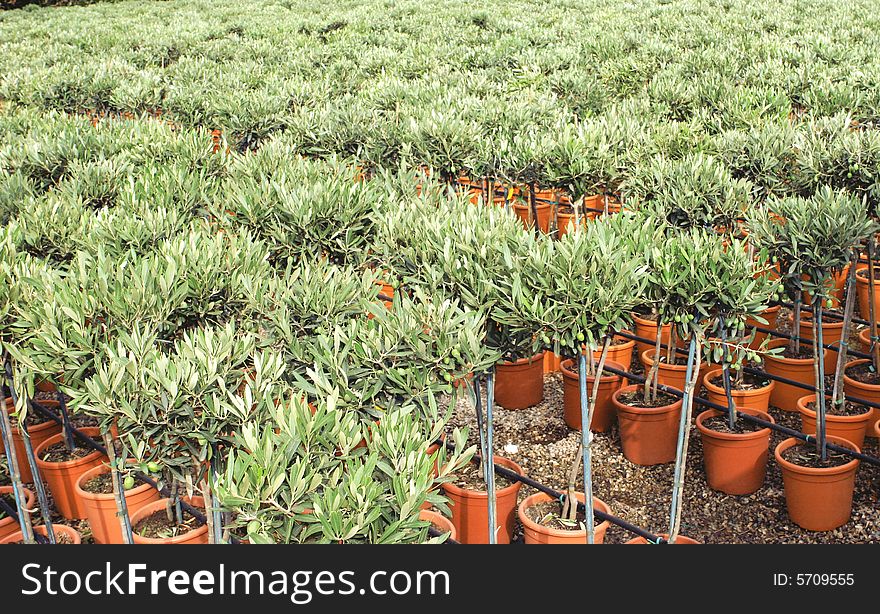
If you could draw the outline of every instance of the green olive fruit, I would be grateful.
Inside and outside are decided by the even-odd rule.
[[[129,475],[124,478],[123,485],[124,490],[131,490],[135,485],[135,480],[133,476]]]
[[[150,473],[158,473],[160,470],[160,465],[156,462],[152,461],[148,463],[147,464],[147,468]]]
[[[247,532],[250,536],[250,534],[256,534],[261,528],[261,523],[256,520],[251,520],[247,525]]]
[[[585,341],[585,336],[582,332],[578,332],[576,336],[577,340],[581,342]]]

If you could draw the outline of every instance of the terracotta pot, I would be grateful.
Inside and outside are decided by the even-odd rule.
[[[544,355],[543,372],[546,373],[558,372],[560,369],[561,361],[561,357],[550,351],[545,351]]]
[[[839,348],[843,332],[843,321],[826,321],[823,317],[822,330],[823,344],[832,345]],[[802,315],[800,326],[800,337],[812,341],[813,337],[812,323],[812,315],[805,311]],[[824,368],[826,374],[833,374],[837,362],[838,352],[834,351],[830,351],[826,349],[824,359]]]
[[[880,420],[878,420],[874,426],[874,437],[879,438],[880,438]]]
[[[587,535],[586,529],[572,530],[564,530],[547,527],[534,522],[527,513],[528,509],[538,504],[555,500],[543,492],[539,492],[524,499],[518,507],[518,516],[524,531],[524,540],[526,544],[586,544]],[[607,530],[611,523],[606,519],[594,527],[594,544],[602,544]],[[607,514],[611,513],[609,506],[598,498],[593,497],[593,507]],[[585,499],[584,494],[576,492],[575,496],[579,502],[583,503]]]
[[[576,224],[576,216],[572,213],[557,212],[557,236],[561,237],[567,234],[570,228],[573,230]],[[581,226],[585,226],[586,219],[584,215],[580,216]]]
[[[549,225],[552,205],[549,203],[540,203],[536,202],[537,220],[538,228],[545,233],[549,233]],[[525,204],[518,202],[514,202],[513,207],[515,213],[521,220],[525,228],[529,229],[534,226],[534,222],[530,220],[532,216],[531,207],[527,201]]]
[[[76,487],[76,493],[85,512],[95,542],[101,544],[120,544],[124,543],[120,526],[114,495],[94,493],[85,490],[84,486],[90,479],[109,472],[109,467],[103,465],[93,468],[83,474],[77,482]],[[125,491],[125,499],[129,517],[143,505],[159,500],[161,496],[159,492],[148,484],[143,483],[132,489]]]
[[[453,540],[457,540],[457,535],[455,527],[449,519],[438,513],[430,510],[422,509],[419,515],[419,520],[428,521],[444,532],[449,533],[449,539]]]
[[[144,537],[134,532],[133,539],[135,544],[208,544],[208,528],[206,523],[186,533],[170,538],[152,538]],[[161,499],[142,506],[130,516],[133,530],[139,522],[158,511],[165,511],[168,499]],[[191,498],[187,497],[183,499],[195,508],[204,508],[204,499],[198,495]]]
[[[859,312],[862,319],[870,321],[869,285],[867,265],[863,265],[865,266],[856,272],[856,284]],[[874,310],[875,318],[880,319],[880,282],[880,270],[875,268],[875,285],[873,294]]]
[[[698,545],[702,543],[691,538],[681,535],[679,535],[673,545]],[[625,544],[647,545],[648,543],[646,539],[642,537],[635,537],[635,538],[628,540]],[[668,534],[661,534],[657,536],[668,540]]]
[[[871,332],[870,328],[865,328],[858,333],[858,337],[861,344],[861,350],[866,353],[870,353],[871,343]]]
[[[686,382],[686,365],[670,364],[660,361],[658,369],[658,384],[668,386],[683,392]],[[644,367],[646,375],[649,371],[653,361],[654,353],[654,349],[652,348],[639,354],[639,358]],[[709,367],[704,362],[701,366],[701,371]]]
[[[832,275],[825,286],[830,289],[829,296],[832,302],[832,308],[836,308],[840,307],[841,299],[843,298],[846,281],[850,266],[848,263],[842,270]],[[804,291],[802,294],[804,304],[809,305],[812,303],[812,298],[811,293]],[[801,278],[806,281],[806,275]],[[858,280],[858,271],[856,274]]]
[[[865,412],[855,416],[842,416],[826,413],[826,434],[850,441],[860,449],[863,445],[865,436],[872,431],[872,421],[873,413],[872,408],[865,407]],[[815,435],[817,428],[816,412],[808,407],[809,403],[815,402],[816,398],[815,394],[803,396],[798,402],[798,410],[801,415],[802,427],[801,431],[805,434]],[[830,405],[830,396],[828,401]]]
[[[84,457],[73,460],[61,462],[46,462],[41,459],[43,452],[51,446],[63,440],[63,434],[59,433],[43,442],[35,451],[39,470],[53,496],[56,508],[61,515],[68,519],[80,519],[85,518],[85,510],[76,493],[76,484],[82,474],[92,468],[100,465],[105,461],[106,457],[98,451],[94,451]],[[91,437],[96,437],[100,435],[100,430],[94,427],[80,429],[82,433]]]
[[[871,362],[867,359],[861,359],[848,362],[845,366],[843,378],[845,396],[855,399],[859,399],[873,403],[880,404],[880,385],[862,383],[848,376],[846,371],[851,367]],[[880,419],[880,409],[872,408],[873,410],[866,435],[871,438],[876,436],[870,428],[870,424]]]
[[[642,385],[630,385],[619,388],[612,397],[612,401],[617,411],[622,448],[625,457],[633,463],[645,466],[672,462],[676,456],[677,436],[682,406],[681,398],[669,405],[656,408],[642,408],[629,406],[620,401],[620,395],[633,391],[641,393]]]
[[[813,387],[815,386],[815,380],[813,358],[795,359],[768,355],[764,357],[765,363],[765,369],[767,373],[798,381]],[[785,411],[797,411],[797,401],[809,390],[781,382],[776,381],[770,397],[770,404]],[[768,348],[783,347],[789,343],[787,339],[776,339],[768,343]],[[822,351],[827,353],[827,349]]]
[[[771,432],[770,428],[763,428],[753,432],[743,433],[725,433],[712,430],[703,424],[708,418],[726,415],[716,410],[709,410],[697,415],[696,424],[702,438],[704,464],[708,484],[712,489],[733,495],[744,495],[754,493],[763,485],[765,479]],[[758,417],[773,424],[773,418],[765,412],[747,408],[738,408],[739,412]]]
[[[746,319],[746,329],[748,330],[757,326],[771,330],[775,330],[777,323],[779,313],[781,309],[781,305],[775,305],[762,312],[762,316],[768,323],[764,324],[751,317]],[[753,349],[758,349],[767,337],[769,333],[756,332],[753,340],[749,347]]]
[[[619,336],[615,336],[614,341],[619,342],[609,346],[606,360],[622,365],[623,370],[629,371],[632,361],[633,348],[637,345],[635,341]],[[601,348],[593,352],[594,359],[597,361],[601,358]],[[622,331],[627,333],[630,331]]]
[[[13,517],[7,516],[0,520],[0,543],[5,538],[19,531],[19,524]],[[25,507],[30,510],[34,508],[35,496],[31,490],[24,487],[23,492],[25,499]],[[14,491],[12,486],[0,486],[0,495],[13,495]],[[12,507],[15,507],[13,503]]]
[[[82,543],[82,538],[80,533],[71,527],[61,524],[53,523],[53,531],[56,536],[56,543],[58,540],[58,536],[63,534],[67,536],[72,543],[68,545],[77,545]],[[0,540],[0,544],[15,544],[23,541],[23,534],[20,530]],[[48,535],[47,528],[43,525],[33,527],[34,534],[38,533],[44,536]]]
[[[589,219],[595,219],[604,215],[605,205],[605,196],[601,194],[597,194],[585,198],[584,201],[587,208],[587,215]],[[621,204],[615,198],[608,196],[608,206],[607,210],[609,215],[617,213],[621,210]]]
[[[654,349],[654,341],[656,337],[657,329],[657,325],[655,321],[643,318],[634,314],[633,316],[635,327],[635,335],[643,338],[650,339],[651,343],[644,342],[640,341],[636,342],[637,350],[639,357],[645,351]],[[661,339],[661,344],[668,344],[670,339],[671,324],[666,324],[662,326]]]
[[[495,401],[505,409],[522,409],[534,406],[543,401],[543,352],[530,358],[520,359],[514,362],[500,361],[496,366],[495,383]]]
[[[814,531],[827,531],[842,526],[850,519],[855,478],[859,463],[858,459],[854,459],[841,466],[829,468],[812,468],[798,466],[784,459],[782,453],[789,448],[802,443],[798,438],[788,438],[777,445],[775,452],[776,461],[782,469],[785,497],[789,515],[792,521],[804,529]],[[858,447],[848,441],[830,435],[827,440],[832,443],[859,451]]]
[[[590,427],[592,432],[608,432],[615,421],[615,408],[611,398],[622,384],[623,378],[617,375],[605,374],[599,380],[596,402]],[[582,425],[581,420],[580,397],[578,366],[574,359],[568,359],[562,362],[563,388],[564,418],[566,425],[575,430],[580,430]],[[587,376],[587,396],[591,397],[594,384],[596,380],[595,376]],[[606,359],[606,365],[622,370],[622,365]]]
[[[33,476],[27,459],[22,431],[17,427],[17,421],[13,421],[12,436],[15,446],[22,481],[26,483],[33,482]],[[31,446],[34,451],[47,439],[61,432],[61,425],[50,419],[41,423],[27,428],[31,441]],[[48,409],[58,412],[59,403],[57,400],[40,400],[39,402]],[[6,400],[8,408],[11,402],[11,398]],[[36,414],[36,410],[28,410]]]
[[[484,491],[465,490],[452,483],[443,483],[441,489],[450,500],[451,520],[459,537],[458,541],[467,544],[488,544],[488,493]],[[521,483],[517,481],[507,487],[496,490],[496,514],[497,544],[509,543],[514,532],[516,502]],[[524,471],[517,463],[496,455],[493,461],[524,476]]]
[[[771,396],[777,382],[770,379],[768,385],[754,390],[731,390],[731,395],[736,409],[751,408],[763,412],[768,410]],[[722,372],[722,368],[718,367],[708,370],[703,378],[703,384],[707,391],[708,400],[723,406],[727,407],[727,398],[723,386],[714,385],[710,380]]]

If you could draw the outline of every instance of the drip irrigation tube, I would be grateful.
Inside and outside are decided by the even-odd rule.
[[[843,321],[844,315],[835,312],[823,312],[823,319],[826,318]],[[852,316],[850,321],[855,324],[870,326],[870,322],[864,319]],[[771,304],[782,306],[792,310],[794,306],[792,303],[783,301],[776,301]],[[801,304],[801,311],[810,311],[810,306]]]

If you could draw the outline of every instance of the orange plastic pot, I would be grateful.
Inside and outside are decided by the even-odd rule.
[[[712,489],[732,495],[744,495],[756,492],[764,483],[769,452],[771,429],[765,428],[746,433],[724,433],[713,430],[704,425],[709,418],[726,415],[713,409],[700,413],[696,420],[696,425],[701,435],[704,463],[708,484]],[[738,408],[738,412],[754,416],[773,423],[773,418],[766,412],[748,408]]]
[[[839,348],[843,332],[843,321],[824,321],[823,317],[822,330],[823,344],[832,345]],[[800,323],[800,337],[812,341],[813,337],[813,327],[812,314],[805,312],[802,316]],[[826,349],[824,352],[824,369],[826,374],[832,374],[836,367],[838,352],[834,351],[830,351]]]
[[[449,539],[453,540],[457,540],[457,535],[455,527],[449,519],[438,513],[430,510],[422,509],[419,515],[419,519],[430,523],[443,532],[449,533]]]
[[[135,544],[208,544],[208,528],[206,523],[191,531],[171,538],[148,538],[133,532],[133,540]],[[168,499],[161,499],[142,506],[131,515],[131,524],[133,528],[142,520],[150,516],[156,512],[165,510]],[[204,508],[204,499],[199,496],[182,498],[195,508]]]
[[[843,296],[847,276],[851,265],[847,264],[842,270],[832,275],[830,279],[826,282],[826,286],[829,290],[828,294],[832,302],[832,307],[836,308],[840,307],[840,303]],[[804,304],[808,305],[812,304],[812,298],[811,293],[804,291],[802,294]],[[802,278],[805,282],[808,278],[804,276]],[[858,270],[856,274],[858,280]]]
[[[90,526],[95,543],[103,544],[120,544],[124,543],[119,521],[114,495],[108,494],[93,493],[84,489],[84,485],[93,478],[109,472],[109,467],[103,465],[93,468],[83,474],[77,482],[76,491]],[[145,504],[160,500],[161,496],[158,491],[148,484],[141,484],[132,489],[125,491],[125,500],[129,517]]]
[[[878,420],[874,426],[874,437],[879,438],[880,438],[880,420]]]
[[[862,383],[852,378],[847,375],[847,370],[852,367],[871,362],[867,359],[861,359],[848,362],[845,366],[843,378],[844,382],[844,391],[845,395],[854,399],[859,399],[878,404],[880,404],[880,385]],[[870,429],[870,424],[880,419],[880,409],[873,408],[872,415],[869,421],[868,430],[865,434],[870,437],[876,437],[875,433]]]
[[[19,531],[20,524],[13,518],[9,516],[0,519],[0,543],[5,538]],[[25,499],[25,507],[30,510],[34,508],[35,497],[34,493],[26,487],[23,491]],[[12,486],[0,486],[0,495],[13,495],[14,491]]]
[[[545,351],[544,356],[543,368],[543,372],[546,373],[558,372],[560,369],[561,361],[561,357],[550,351]]]
[[[548,233],[552,206],[550,203],[540,203],[536,202],[537,220],[537,226],[543,233]],[[529,229],[534,227],[534,222],[530,204],[526,203],[514,202],[513,206],[515,214],[522,222],[525,228]]]
[[[68,519],[80,519],[85,518],[85,510],[76,492],[76,484],[83,473],[103,463],[106,457],[98,451],[94,451],[84,457],[73,460],[60,462],[47,462],[42,460],[42,453],[51,446],[63,440],[63,434],[59,434],[45,440],[35,451],[38,468],[48,487],[54,499],[56,508],[61,515]],[[93,437],[100,435],[100,430],[95,427],[89,427],[80,430],[86,435]]]
[[[524,540],[526,544],[586,544],[587,537],[585,529],[575,530],[561,530],[544,526],[533,521],[528,515],[527,510],[538,504],[555,500],[543,492],[539,492],[524,499],[518,507],[518,516],[524,530]],[[594,526],[594,544],[602,544],[607,530],[611,525],[607,519]],[[593,497],[593,507],[607,514],[611,513],[610,507],[604,502],[597,498]],[[585,499],[584,494],[579,492],[574,494],[579,502],[583,503]]]
[[[628,371],[632,363],[632,357],[633,349],[636,345],[636,341],[619,336],[614,336],[615,344],[609,346],[606,359],[622,366],[623,369]],[[593,352],[594,360],[598,361],[601,356],[601,348]],[[630,331],[621,331],[625,333]]]
[[[576,217],[574,213],[567,213],[557,212],[557,236],[561,237],[567,234],[569,231],[574,229],[576,225]],[[586,219],[585,216],[580,216],[581,226],[584,227]]]
[[[844,525],[850,519],[855,478],[859,463],[858,459],[854,459],[840,466],[828,468],[813,468],[796,465],[784,459],[782,455],[785,450],[802,443],[798,438],[788,438],[777,445],[775,452],[776,461],[782,469],[785,497],[789,516],[794,523],[807,530],[814,531],[828,531]],[[827,441],[859,452],[859,448],[850,442],[830,435]]]
[[[767,386],[753,390],[731,390],[731,396],[736,409],[751,408],[763,412],[768,410],[771,396],[776,384],[772,379]],[[707,391],[708,400],[723,406],[727,407],[727,397],[723,387],[713,384],[710,380],[722,372],[721,367],[709,369],[703,378],[703,384]]]
[[[865,328],[859,332],[858,337],[862,347],[862,351],[866,353],[870,352],[871,346],[871,332],[870,328]]]
[[[875,268],[875,285],[873,293],[873,297],[870,297],[867,265],[856,272],[856,284],[859,312],[862,319],[870,321],[870,300],[874,301],[874,310],[875,318],[880,318],[880,283],[876,283],[880,278],[880,270]]]
[[[460,542],[467,544],[489,544],[488,527],[488,493],[484,491],[466,490],[452,483],[443,483],[441,489],[450,502],[451,518]],[[516,502],[521,483],[517,481],[507,487],[496,490],[496,516],[497,544],[509,543],[514,532]],[[517,463],[496,455],[493,461],[524,476],[524,471]]]
[[[605,205],[605,196],[601,194],[597,194],[585,198],[584,202],[587,209],[587,217],[590,219],[595,219],[604,215]],[[609,196],[607,210],[609,215],[617,213],[621,210],[621,204],[615,199]]]
[[[642,385],[630,385],[619,388],[611,397],[617,412],[622,447],[625,458],[636,464],[646,466],[672,462],[676,455],[677,436],[682,405],[681,398],[669,405],[655,408],[643,408],[626,405],[619,400],[621,395],[630,392],[641,392]]]
[[[688,537],[682,535],[678,535],[673,545],[700,545],[700,542]],[[636,537],[629,540],[624,544],[648,545],[648,541],[642,537]],[[661,534],[657,536],[668,540],[668,534]]]
[[[681,391],[685,389],[687,365],[669,364],[665,362],[660,362],[658,366],[658,373],[657,380],[659,384],[671,387]],[[654,353],[654,349],[652,348],[639,354],[639,358],[643,365],[646,374],[650,371],[653,361]],[[709,366],[705,362],[701,366],[701,371]]]
[[[794,359],[768,355],[764,357],[765,363],[765,369],[767,373],[794,380],[815,387],[814,367],[812,358]],[[770,397],[770,404],[785,411],[797,411],[797,402],[807,391],[806,389],[776,381]],[[788,343],[787,339],[778,339],[768,342],[768,348],[785,347]],[[822,351],[827,354],[827,349]]]
[[[653,320],[645,319],[633,314],[636,336],[652,340],[650,344],[646,342],[636,341],[637,351],[640,357],[646,350],[653,350],[657,332],[657,323]],[[670,338],[671,324],[666,324],[662,326],[661,337],[661,344],[668,345]]]
[[[500,361],[496,366],[495,383],[495,401],[505,409],[522,409],[534,406],[541,402],[543,398],[543,366],[544,362],[543,352],[530,358],[520,359],[514,362]]]
[[[27,459],[22,431],[18,428],[17,421],[13,422],[12,429],[12,438],[14,442],[22,481],[27,483],[34,481],[31,469]],[[46,421],[36,425],[27,427],[31,442],[31,446],[34,451],[47,439],[61,432],[61,425],[48,418]],[[55,411],[59,404],[58,400],[40,400],[39,402],[48,409]],[[11,397],[7,401],[7,407],[11,407]]]
[[[762,312],[761,316],[767,321],[767,324],[762,323],[751,317],[747,318],[745,325],[747,330],[756,327],[760,327],[775,331],[781,306],[775,305]],[[756,332],[754,338],[749,347],[753,349],[758,349],[767,337],[769,333]]]
[[[53,531],[56,536],[56,544],[60,535],[64,535],[69,538],[70,545],[76,545],[81,544],[82,540],[81,534],[71,527],[61,524],[53,523]],[[14,544],[22,542],[24,538],[22,532],[19,530],[3,539],[0,539],[0,544]],[[34,533],[46,536],[48,535],[46,527],[43,525],[33,527]]]
[[[872,431],[872,421],[873,413],[872,408],[866,407],[864,413],[853,416],[843,416],[826,413],[826,434],[846,440],[861,448],[868,433]],[[817,432],[817,423],[816,412],[808,407],[808,404],[815,402],[816,398],[815,394],[803,396],[798,402],[798,410],[801,415],[802,427],[801,432],[812,435]]]
[[[604,374],[599,380],[596,402],[590,426],[590,430],[594,432],[608,432],[615,421],[615,407],[611,399],[613,395],[622,385],[622,377],[614,374]],[[564,418],[566,425],[575,430],[580,430],[582,425],[581,417],[579,379],[578,372],[578,366],[574,359],[568,359],[562,362]],[[596,376],[587,376],[587,395],[591,398]],[[606,359],[606,365],[619,370],[623,369],[622,365]]]

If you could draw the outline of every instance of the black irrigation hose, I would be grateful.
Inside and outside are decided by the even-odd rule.
[[[766,328],[759,326],[751,327],[760,332],[775,337],[787,339],[796,339],[802,343],[812,343],[812,339],[798,336],[796,337],[792,334]],[[851,349],[848,343],[847,354],[859,358],[871,358],[871,355],[857,350]],[[823,348],[836,352],[840,351],[839,346],[822,343]],[[825,313],[823,313],[824,318]]]
[[[497,463],[493,463],[494,472],[510,480],[520,482],[546,494],[556,500],[560,501],[564,500],[565,495],[526,476],[515,472]],[[641,537],[652,543],[665,544],[665,540],[625,520],[596,508],[593,509],[594,515],[601,520],[605,520]],[[454,449],[454,443],[438,439],[435,444],[445,445],[447,449]],[[474,455],[470,461],[478,464],[482,458],[478,455]],[[585,511],[585,506],[583,502],[578,502],[578,511]]]
[[[823,311],[823,318],[825,317],[836,320],[843,320],[844,316],[841,314],[833,312]],[[856,324],[870,326],[870,321],[853,316],[851,316],[851,323]],[[792,310],[794,306],[792,303],[783,301],[776,301],[771,304],[782,306]],[[811,306],[801,304],[801,311],[811,312]]]
[[[738,417],[753,423],[809,443],[816,443],[817,439],[812,435],[808,435],[775,423],[771,423],[745,413],[739,413]],[[863,453],[827,442],[828,449],[848,455],[876,466],[880,466],[880,459]],[[645,377],[606,365],[604,370],[640,383],[645,382]],[[699,396],[693,396],[694,401],[699,404],[721,412],[726,415],[729,411],[727,407],[715,403]],[[675,388],[658,384],[657,389],[677,397],[683,397],[683,392]],[[653,342],[645,338],[627,333],[616,333],[621,336],[644,342]],[[749,369],[754,374],[773,379],[780,379],[779,377],[760,371]],[[813,388],[801,383],[783,378],[783,382],[813,390]],[[863,403],[857,399],[849,397],[854,402]]]

